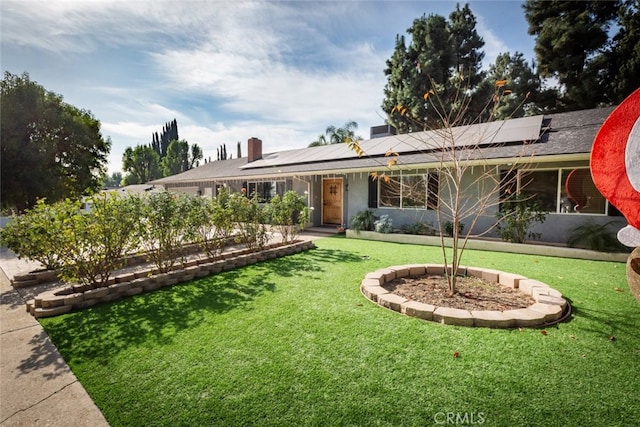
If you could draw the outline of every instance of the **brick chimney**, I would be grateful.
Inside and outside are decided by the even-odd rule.
[[[262,159],[262,141],[257,138],[253,137],[248,140],[248,163],[252,162],[256,160]]]

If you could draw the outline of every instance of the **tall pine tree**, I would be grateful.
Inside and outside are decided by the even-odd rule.
[[[434,111],[430,101],[425,98],[431,95],[436,96],[441,109],[458,116],[459,122],[468,122],[474,119],[482,108],[482,100],[474,95],[484,77],[481,63],[484,56],[482,49],[484,42],[476,30],[476,19],[468,5],[461,8],[458,4],[448,20],[440,15],[431,14],[415,20],[407,32],[411,37],[411,43],[406,47],[404,36],[397,35],[394,53],[386,63],[385,74],[388,80],[384,90],[385,96],[382,107],[388,117],[388,121],[402,133],[438,127],[441,120]]]
[[[603,61],[598,59],[600,54],[607,45],[609,28],[620,5],[620,1],[543,1],[529,0],[524,3],[525,16],[529,24],[529,34],[536,36],[535,49],[540,75],[544,78],[556,78],[562,86],[562,93],[558,106],[559,110],[572,110],[592,108],[608,101],[606,94],[599,85],[600,76],[603,71]]]
[[[167,154],[167,150],[170,143],[175,140],[179,140],[178,134],[178,130],[177,121],[175,118],[173,121],[165,123],[161,136],[156,131],[152,136],[152,142],[151,146],[158,154],[160,158],[164,158]]]
[[[606,50],[601,56],[601,66],[607,71],[601,75],[600,86],[607,88],[607,95],[610,102],[615,104],[619,103],[640,86],[640,0],[622,2],[618,12],[617,31]]]

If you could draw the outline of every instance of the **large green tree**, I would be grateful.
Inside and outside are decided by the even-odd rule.
[[[166,123],[163,127],[162,133],[155,132],[152,136],[152,141],[151,146],[158,154],[162,159],[166,156],[169,144],[173,141],[179,139],[178,134],[178,129],[177,120],[175,119],[172,121]]]
[[[146,183],[151,180],[160,178],[162,177],[161,164],[160,158],[156,151],[149,145],[139,145],[134,148],[127,147],[123,155],[123,170],[129,174],[124,179],[124,185],[139,184]]]
[[[387,115],[389,123],[395,126],[399,133],[405,133],[411,131],[411,123],[402,120],[402,116],[393,117],[392,114],[398,106],[406,105],[407,101],[412,99],[412,78],[416,64],[411,64],[408,57],[405,36],[397,34],[396,37],[395,47],[392,56],[386,62],[386,67],[384,71],[387,78],[387,82],[384,88],[384,98],[382,102],[382,109]]]
[[[600,86],[607,88],[607,95],[610,101],[615,104],[619,103],[640,86],[640,0],[630,0],[622,3],[618,11],[617,31],[604,53],[600,57],[599,65],[607,71],[601,75]]]
[[[484,76],[481,63],[484,56],[482,49],[484,42],[476,30],[476,19],[468,5],[461,8],[458,4],[447,20],[444,16],[433,14],[416,19],[407,31],[412,40],[407,47],[404,36],[397,35],[395,50],[391,57],[386,63],[385,74],[387,78],[382,106],[390,122],[402,133],[423,130],[425,126],[434,127],[441,121],[431,103],[426,101],[426,97],[437,94],[440,102],[453,114],[460,114],[461,122],[476,116],[482,109],[481,97],[474,96]]]
[[[167,149],[166,155],[162,160],[162,165],[165,177],[166,176],[174,175],[188,170],[198,166],[199,161],[203,158],[202,150],[200,148],[197,144],[193,144],[190,146],[186,140],[172,140]]]
[[[495,104],[490,113],[497,119],[503,119],[539,114],[554,110],[557,97],[557,90],[544,88],[540,77],[533,66],[526,61],[522,53],[517,52],[514,54],[502,53],[497,56],[494,64],[490,66],[485,79],[482,83],[479,92],[486,93],[485,99],[489,99],[494,89],[496,82],[502,81],[505,93],[500,103]]]
[[[53,202],[67,197],[74,198],[97,191],[100,185],[100,178],[104,174],[111,143],[109,139],[103,137],[100,131],[100,123],[89,111],[77,108],[64,102],[62,96],[49,91],[29,78],[28,72],[18,76],[5,71],[1,85],[0,128],[0,139],[2,162],[0,199],[4,208],[14,208],[20,211],[33,206],[38,199],[45,198]]]
[[[123,176],[121,172],[114,172],[110,175],[105,174],[102,179],[102,185],[105,187],[110,188],[119,187],[123,184],[122,183]]]
[[[148,145],[139,145],[134,148],[128,147],[123,156],[123,170],[129,174],[124,177],[124,185],[145,183],[151,180],[183,172],[198,166],[203,157],[202,149],[196,144],[189,145],[187,141],[178,139],[178,127],[176,119],[163,125],[163,130],[161,134],[156,133],[152,134],[152,142]]]
[[[476,27],[477,21],[467,3],[462,9],[458,3],[455,10],[450,14],[448,28],[453,49],[453,59],[455,72],[468,82],[470,87],[475,87],[480,83],[484,76],[482,69],[482,61],[485,55],[482,49],[484,45],[484,41],[477,32]]]
[[[536,37],[534,50],[537,58],[539,74],[544,78],[556,78],[561,85],[562,94],[559,100],[558,110],[573,110],[595,107],[604,102],[608,102],[606,88],[600,87],[602,73],[606,70],[606,66],[600,57],[609,40],[608,32],[615,16],[620,7],[620,1],[545,1],[529,0],[524,3],[525,16],[529,24],[528,33]]]

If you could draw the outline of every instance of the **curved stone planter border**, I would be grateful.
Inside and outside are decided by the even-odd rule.
[[[542,282],[519,275],[491,269],[472,267],[459,267],[458,274],[482,278],[488,281],[519,290],[531,296],[536,302],[527,308],[502,311],[476,310],[468,310],[440,307],[411,300],[392,293],[382,287],[383,284],[397,278],[417,276],[428,274],[439,275],[444,274],[445,265],[431,264],[412,264],[408,265],[393,266],[368,273],[362,281],[360,287],[362,294],[374,303],[406,315],[450,325],[497,328],[538,327],[547,325],[560,321],[570,308],[561,293]]]
[[[311,241],[301,241],[283,246],[279,246],[259,252],[236,251],[214,261],[202,259],[166,273],[160,273],[154,272],[155,267],[143,272],[129,273],[114,276],[107,286],[76,293],[74,286],[68,285],[62,288],[42,293],[26,303],[26,310],[36,318],[51,317],[93,306],[99,303],[109,302],[122,298],[135,295],[184,282],[256,263],[270,259],[286,256],[315,248],[315,244]]]

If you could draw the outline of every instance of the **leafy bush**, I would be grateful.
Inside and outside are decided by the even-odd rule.
[[[192,209],[189,213],[196,228],[196,238],[202,249],[210,257],[216,258],[221,252],[224,245],[231,235],[234,227],[230,210],[228,206],[228,194],[224,188],[220,188],[217,198],[208,199],[204,198],[197,198],[192,205]]]
[[[592,250],[604,252],[627,252],[630,250],[618,241],[613,231],[609,230],[608,227],[617,221],[610,221],[604,224],[599,224],[590,219],[571,229],[567,243],[570,247],[583,246]]]
[[[231,216],[237,235],[235,239],[237,243],[244,245],[248,250],[255,251],[262,249],[267,243],[269,239],[269,235],[266,226],[267,218],[266,211],[259,202],[258,196],[255,192],[251,198],[246,197],[243,193],[233,193],[229,195],[227,205],[230,210]]]
[[[106,285],[112,271],[120,267],[124,254],[136,248],[138,244],[136,229],[140,216],[140,199],[133,197],[121,198],[114,194],[100,194],[86,200],[89,210],[82,210],[81,203],[65,200],[48,206],[44,200],[38,201],[34,208],[13,219],[2,232],[2,241],[20,257],[24,257],[40,262],[49,269],[59,269],[63,280],[70,282],[76,282],[93,288]]]
[[[300,195],[296,192],[291,190],[286,192],[283,196],[275,195],[266,206],[270,220],[271,225],[275,227],[282,236],[282,242],[285,243],[295,240],[301,230],[306,226],[310,219],[310,211],[306,204],[306,198]]]
[[[408,234],[421,235],[435,235],[436,232],[432,224],[419,221],[415,223],[411,224],[404,224],[401,228],[402,233]]]
[[[524,243],[526,239],[537,239],[541,237],[540,233],[529,232],[532,223],[543,223],[546,219],[546,212],[544,212],[540,201],[516,196],[516,197],[503,203],[502,208],[496,215],[498,222],[496,228],[497,235],[504,240],[514,243]]]
[[[392,229],[392,220],[389,216],[385,214],[380,217],[380,219],[376,220],[374,223],[375,231],[380,233],[384,233],[386,234],[391,233]]]
[[[59,255],[63,262],[61,269],[61,278],[68,282],[76,282],[94,288],[106,285],[113,270],[121,268],[124,262],[124,255],[138,248],[138,235],[135,230],[139,221],[142,204],[140,198],[133,196],[121,197],[114,193],[108,194],[103,193],[95,195],[86,201],[89,207],[86,211],[79,210],[67,211],[61,220],[63,231],[65,247]]]
[[[375,228],[375,222],[377,218],[371,210],[366,210],[356,213],[351,219],[351,228],[357,232],[362,231],[373,231]]]
[[[11,219],[0,232],[0,240],[2,244],[12,250],[18,258],[25,258],[39,262],[48,269],[56,269],[62,266],[62,261],[60,257],[66,246],[64,242],[63,224],[65,216],[72,214],[80,209],[80,204],[67,200],[49,206],[44,199],[39,199],[32,209],[27,210],[21,215],[14,214]]]
[[[186,195],[163,192],[150,195],[143,200],[142,219],[138,228],[141,246],[148,251],[151,260],[161,272],[169,272],[177,260],[181,258],[181,247],[196,240],[199,226],[198,216],[188,215],[193,209],[197,209],[198,198]]]

